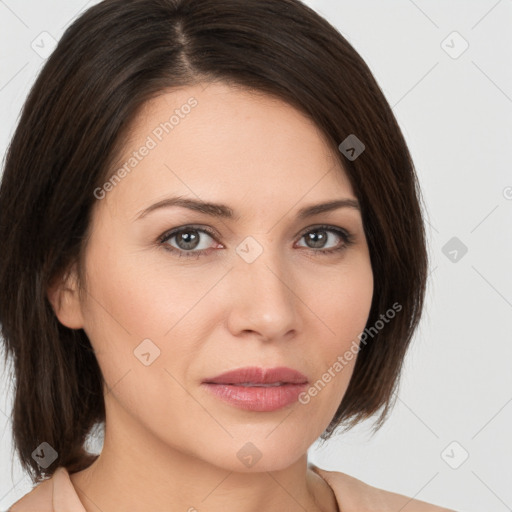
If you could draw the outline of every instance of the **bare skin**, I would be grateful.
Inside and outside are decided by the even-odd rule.
[[[266,96],[232,88],[222,84],[203,84],[165,93],[148,103],[138,117],[118,161],[121,166],[152,137],[157,142],[127,175],[98,200],[93,211],[92,232],[85,255],[87,293],[80,301],[75,272],[48,293],[59,320],[68,327],[84,329],[92,343],[105,380],[106,430],[103,451],[94,465],[70,477],[87,512],[206,510],[212,512],[337,511],[335,496],[327,483],[307,468],[307,450],[330,423],[352,377],[355,357],[305,404],[298,401],[275,411],[258,412],[239,409],[206,392],[202,380],[242,366],[286,366],[304,373],[312,386],[357,341],[366,324],[373,294],[373,275],[360,210],[346,206],[301,219],[297,215],[300,208],[339,199],[357,200],[346,175],[315,125],[291,106]],[[158,208],[137,219],[141,211],[170,196],[179,196],[228,205],[236,216],[223,219],[181,207]],[[158,141],[154,130],[193,96],[198,104]],[[194,225],[187,232],[201,238],[196,248],[189,249],[175,236],[163,242],[159,238],[174,228]],[[250,468],[236,455],[250,441],[262,457]],[[136,355],[138,346],[149,338],[149,352],[160,354],[147,366]],[[342,237],[321,224],[348,231],[354,239],[348,246]],[[237,247],[256,256],[249,264]],[[316,246],[308,242],[307,233],[317,234]],[[319,250],[336,248],[337,252],[322,255]],[[257,244],[244,245],[251,236]],[[199,230],[211,227],[213,235]]]

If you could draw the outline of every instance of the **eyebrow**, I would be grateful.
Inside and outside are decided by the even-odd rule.
[[[240,218],[231,208],[224,204],[207,202],[200,200],[178,196],[164,199],[139,212],[134,220],[140,220],[150,213],[158,209],[176,207],[186,208],[195,211],[214,217],[236,220]],[[341,208],[351,208],[361,210],[357,200],[349,198],[343,198],[304,207],[298,211],[297,218],[300,220],[319,214]]]

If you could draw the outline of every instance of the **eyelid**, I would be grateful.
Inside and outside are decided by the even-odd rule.
[[[300,231],[299,232],[296,236],[297,237],[301,237],[308,233],[312,231],[325,229],[323,230],[339,231],[344,233],[345,234],[350,235],[349,231],[344,228],[338,226],[327,224],[314,224],[312,225],[307,227]]]
[[[218,240],[219,237],[217,231],[210,227],[209,226],[192,224],[185,224],[168,230],[158,237],[158,242],[163,243],[171,238],[176,235],[183,231],[190,230],[196,230],[202,232],[206,232],[210,236],[218,243],[220,243]]]
[[[325,253],[340,251],[354,244],[356,240],[356,237],[354,233],[345,228],[328,224],[318,224],[307,227],[303,230],[297,235],[300,241],[304,235],[310,232],[325,230],[326,231],[333,232],[339,237],[343,240],[343,245],[341,248],[321,249],[310,249],[310,251],[314,253],[327,254]]]

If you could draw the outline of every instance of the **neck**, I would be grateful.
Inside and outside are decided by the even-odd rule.
[[[87,512],[117,512],[132,510],[136,512],[173,511],[198,512],[205,509],[211,512],[223,512],[230,509],[239,512],[255,512],[263,510],[267,512],[289,511],[334,512],[338,509],[333,491],[321,477],[308,468],[307,452],[286,468],[275,471],[234,471],[214,465],[191,454],[181,452],[147,434],[143,436],[133,430],[113,432],[106,427],[102,453],[93,464],[84,470],[70,475],[72,483],[83,505]]]

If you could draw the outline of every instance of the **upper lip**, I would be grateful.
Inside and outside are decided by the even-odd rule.
[[[308,382],[307,377],[298,371],[287,367],[264,368],[260,367],[244,367],[228,371],[214,377],[203,380],[204,383],[229,384],[251,383],[256,384],[288,383],[293,384],[303,384]]]

